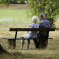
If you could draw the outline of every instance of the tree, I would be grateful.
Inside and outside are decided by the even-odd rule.
[[[40,13],[44,13],[45,14],[47,19],[50,21],[52,27],[54,25],[55,19],[54,18],[57,14],[59,10],[59,0],[28,0],[28,4],[31,11],[32,17],[34,15],[38,16]]]
[[[16,4],[17,2],[17,0],[9,0],[9,4]]]
[[[6,4],[7,7],[9,4],[17,4],[22,3],[23,5],[25,0],[0,0],[0,4],[4,4],[2,5]],[[27,1],[28,0],[26,0],[26,1]]]
[[[21,0],[21,3],[24,3],[24,0]]]

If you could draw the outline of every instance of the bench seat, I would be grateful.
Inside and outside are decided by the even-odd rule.
[[[25,39],[23,40],[31,39],[29,40],[35,39],[39,39],[37,38],[16,38],[16,40],[18,40]],[[14,39],[15,41],[15,38],[4,38],[2,39],[7,39],[11,40]],[[41,39],[47,39],[45,38],[38,38]],[[54,39],[52,38],[47,38],[50,39]]]

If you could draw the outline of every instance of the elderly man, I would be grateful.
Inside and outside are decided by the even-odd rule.
[[[45,20],[45,16],[42,12],[39,16],[40,21],[38,25],[39,25],[39,28],[50,28],[50,23],[46,18]],[[46,32],[39,32],[37,36],[37,38],[43,38],[43,35],[46,35]],[[39,48],[39,40],[33,40],[35,45],[35,48]]]

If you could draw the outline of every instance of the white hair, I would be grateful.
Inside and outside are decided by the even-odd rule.
[[[39,16],[40,17],[45,18],[45,16],[42,12]]]
[[[32,19],[33,22],[37,22],[38,20],[39,19],[35,16],[33,16]]]

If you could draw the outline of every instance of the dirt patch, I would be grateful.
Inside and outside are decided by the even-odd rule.
[[[0,4],[0,9],[24,9],[28,9],[28,5],[26,4],[10,4],[8,8],[5,6],[7,5],[1,6]]]

